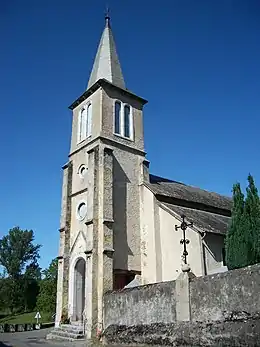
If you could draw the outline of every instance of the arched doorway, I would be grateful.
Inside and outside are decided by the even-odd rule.
[[[75,311],[73,316],[76,321],[82,321],[83,319],[83,312],[85,305],[85,268],[86,270],[85,260],[81,257],[77,262],[75,266],[74,277],[74,307]]]

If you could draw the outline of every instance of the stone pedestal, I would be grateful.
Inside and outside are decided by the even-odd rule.
[[[176,320],[179,321],[190,321],[191,316],[190,313],[190,303],[189,290],[190,280],[196,277],[191,271],[190,273],[190,268],[188,264],[184,264],[182,269],[182,273],[180,274],[176,280]]]

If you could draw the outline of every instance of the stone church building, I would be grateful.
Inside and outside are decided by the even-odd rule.
[[[188,257],[188,262],[193,273],[198,276],[226,270],[223,260],[224,238],[231,213],[231,199],[224,196],[153,175],[149,171],[149,166],[144,147],[143,110],[147,101],[126,88],[111,29],[108,15],[95,59],[87,89],[70,107],[72,114],[72,126],[71,143],[68,163],[63,166],[63,176],[58,275],[58,289],[56,315],[56,326],[59,325],[63,312],[67,311],[71,322],[86,320],[86,337],[95,336],[97,329],[102,331],[102,318],[103,292],[122,289],[137,276],[140,285],[174,279],[179,275],[183,261],[183,246],[180,242],[184,234],[181,229],[175,230],[175,225],[180,225],[182,214],[186,216],[188,222],[192,221],[193,225],[186,230]]]

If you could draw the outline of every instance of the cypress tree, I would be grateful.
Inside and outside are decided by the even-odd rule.
[[[260,201],[257,188],[256,188],[253,177],[249,173],[248,180],[248,186],[246,190],[247,194],[245,201],[245,216],[248,226],[248,236],[249,240],[248,245],[248,257],[249,257],[247,265],[252,265],[260,262],[260,205]]]
[[[236,183],[233,187],[233,198],[232,215],[230,224],[227,233],[225,243],[226,252],[225,250],[226,258],[226,263],[229,270],[238,268],[246,266],[248,262],[248,248],[247,250],[248,241],[247,232],[244,231],[247,229],[247,222],[245,218],[244,208],[245,204],[244,200],[244,196],[241,190],[240,184]]]

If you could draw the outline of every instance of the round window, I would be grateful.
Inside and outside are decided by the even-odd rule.
[[[77,215],[79,220],[83,220],[86,216],[87,212],[87,206],[85,202],[81,202],[78,206],[77,211]]]
[[[87,167],[85,165],[81,165],[78,171],[80,177],[83,178],[84,178],[87,172]]]

